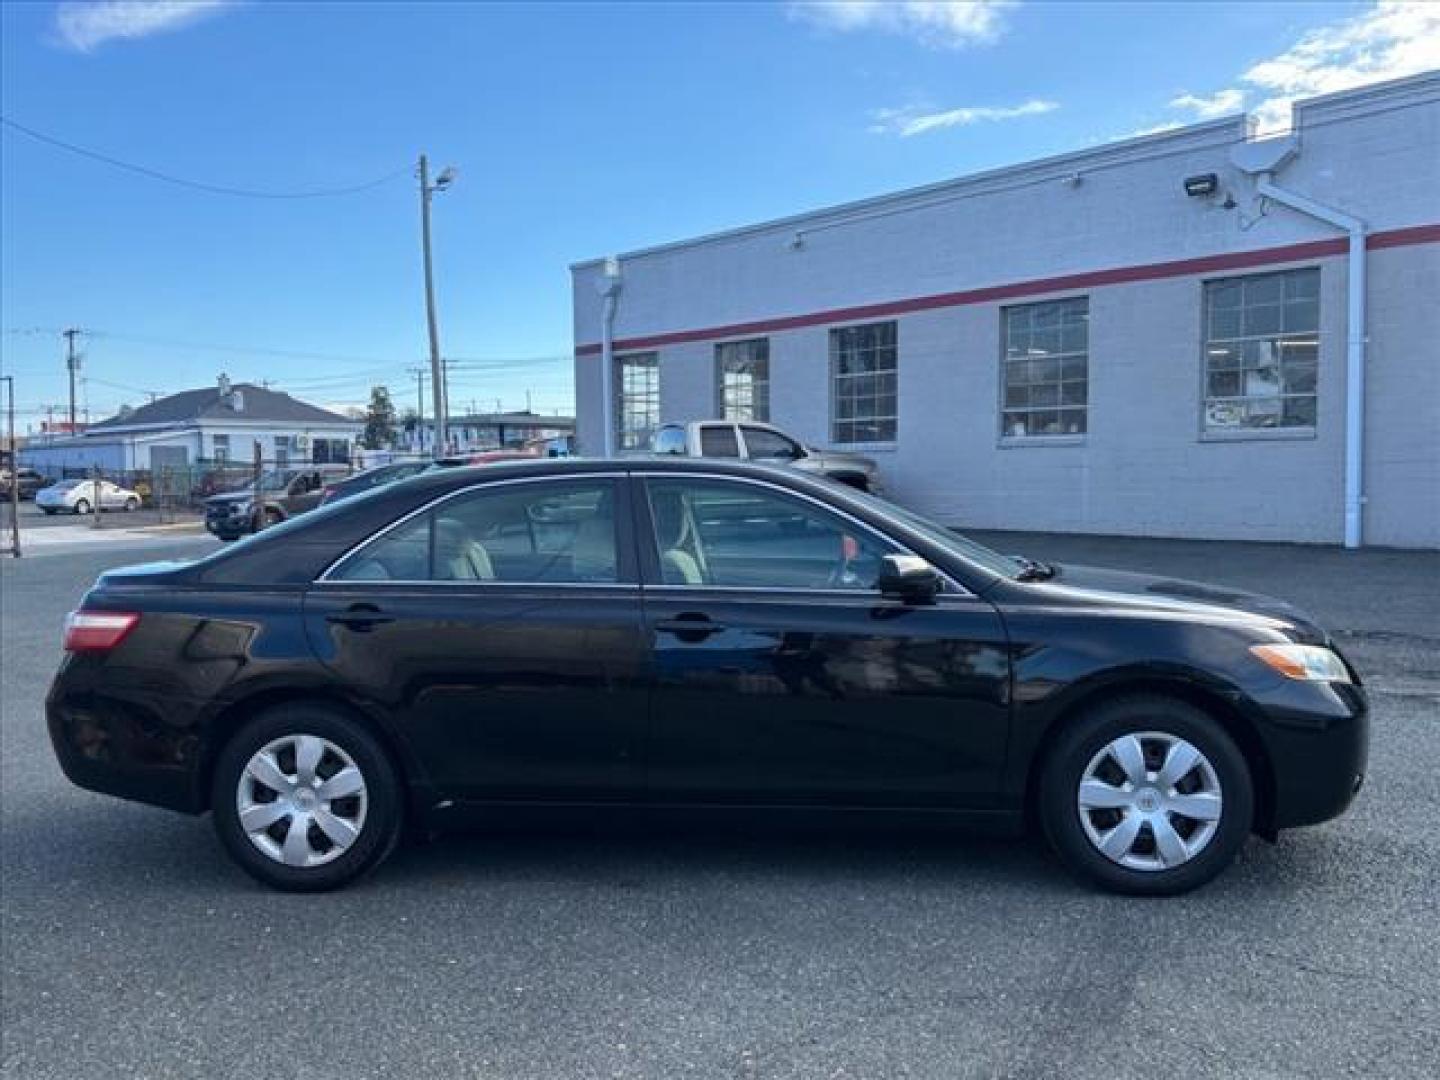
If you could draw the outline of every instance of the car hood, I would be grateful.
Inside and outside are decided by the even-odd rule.
[[[254,495],[252,490],[244,490],[242,491],[223,492],[208,497],[203,500],[206,505],[223,505],[253,501]]]
[[[1130,609],[1149,609],[1158,613],[1220,618],[1231,621],[1239,614],[1286,634],[1301,643],[1329,644],[1329,636],[1308,613],[1283,600],[1257,593],[1178,578],[1070,564],[1056,565],[1056,576],[1043,583],[1047,591],[1077,602],[1091,602]]]

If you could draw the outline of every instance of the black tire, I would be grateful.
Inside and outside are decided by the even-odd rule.
[[[127,512],[134,512],[139,510],[141,506],[140,499],[133,497],[129,497],[124,504],[124,510]]]
[[[1190,891],[1212,880],[1231,863],[1251,831],[1254,811],[1254,785],[1246,759],[1218,721],[1202,710],[1177,699],[1151,695],[1135,695],[1111,699],[1066,722],[1067,727],[1049,751],[1040,774],[1037,807],[1048,840],[1063,863],[1073,873],[1110,890],[1131,895],[1174,895]],[[1200,751],[1213,769],[1221,797],[1221,811],[1212,836],[1189,860],[1165,869],[1133,869],[1109,858],[1090,840],[1077,802],[1081,783],[1091,762],[1102,749],[1126,734],[1158,733],[1183,739]]]
[[[91,504],[85,499],[81,498],[74,504],[74,513],[78,516],[89,514],[91,511]]]
[[[365,727],[337,710],[319,704],[299,703],[271,708],[245,725],[224,747],[216,763],[211,799],[215,829],[228,854],[249,874],[264,884],[285,891],[310,892],[331,890],[346,885],[379,865],[393,850],[401,834],[403,812],[402,791],[396,767],[383,747]],[[289,866],[262,852],[242,828],[237,797],[242,775],[252,756],[272,742],[294,735],[315,735],[341,749],[364,777],[366,806],[359,834],[350,846],[328,862],[308,867]]]

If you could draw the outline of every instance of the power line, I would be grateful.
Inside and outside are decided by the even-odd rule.
[[[201,351],[270,356],[279,358],[379,364],[386,363],[382,358],[362,356],[332,354],[251,346],[221,344],[179,340],[98,330],[89,330],[90,337],[168,348],[174,348]]]
[[[24,134],[35,140],[108,165],[175,185],[218,195],[269,200],[297,200],[350,195],[373,189],[409,173],[408,165],[376,179],[359,184],[344,187],[285,192],[265,191],[212,184],[179,177],[145,166],[125,161],[44,133],[0,114],[0,123]]]

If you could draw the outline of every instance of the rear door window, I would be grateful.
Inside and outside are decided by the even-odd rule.
[[[607,479],[508,484],[470,492],[446,500],[352,554],[329,575],[332,580],[453,581],[506,584],[609,583],[619,582],[614,483]]]

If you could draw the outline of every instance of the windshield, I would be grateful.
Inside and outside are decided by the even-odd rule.
[[[845,493],[888,517],[899,521],[913,531],[922,535],[944,549],[969,562],[1000,576],[1013,579],[1027,568],[1023,561],[997,552],[932,520],[872,495],[847,487]]]

